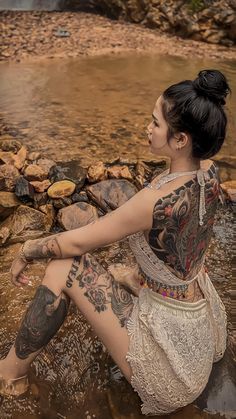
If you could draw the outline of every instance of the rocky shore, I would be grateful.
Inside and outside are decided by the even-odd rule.
[[[153,161],[128,163],[119,159],[106,163],[99,161],[88,167],[83,167],[75,160],[67,162],[56,162],[44,157],[40,152],[29,152],[25,146],[20,141],[11,139],[11,137],[3,136],[0,143],[0,247],[40,237],[54,231],[64,231],[81,227],[91,222],[122,205],[143,187],[144,183],[149,181],[166,167],[167,160],[163,159]],[[228,200],[235,201],[235,181],[229,181],[221,184]]]
[[[14,61],[19,62],[27,59],[34,60],[44,58],[73,57],[115,54],[126,54],[131,52],[159,54],[188,57],[215,59],[233,59],[236,55],[236,47],[213,44],[190,39],[182,39],[181,37],[163,33],[159,28],[151,29],[138,24],[111,20],[102,16],[80,12],[21,12],[5,11],[0,13],[0,20],[2,31],[2,40],[0,50],[0,61]]]

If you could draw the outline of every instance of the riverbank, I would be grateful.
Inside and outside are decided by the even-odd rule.
[[[205,58],[219,60],[231,60],[236,58],[236,47],[229,47],[201,42],[161,33],[158,29],[153,30],[141,26],[141,25],[115,21],[102,16],[80,12],[23,12],[9,11],[0,13],[0,21],[2,29],[2,43],[0,51],[0,61],[11,61],[20,62],[26,60],[37,60],[43,58],[56,58],[118,54],[137,53],[148,53],[168,55],[189,58]]]

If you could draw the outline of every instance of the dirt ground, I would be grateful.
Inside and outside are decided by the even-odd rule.
[[[185,39],[162,33],[157,30],[148,29],[136,24],[111,20],[102,16],[79,12],[14,12],[0,12],[0,23],[2,30],[2,40],[0,50],[0,61],[11,61],[34,60],[43,58],[88,56],[115,54],[126,54],[130,52],[160,54],[185,57],[194,57],[221,60],[236,59],[236,47],[228,47]]]

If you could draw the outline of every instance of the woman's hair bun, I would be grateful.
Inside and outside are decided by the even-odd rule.
[[[217,70],[203,70],[199,72],[199,73],[197,78],[193,81],[193,85],[195,90],[199,96],[204,96],[213,102],[220,105],[225,105],[225,99],[230,90],[227,80],[221,72]]]

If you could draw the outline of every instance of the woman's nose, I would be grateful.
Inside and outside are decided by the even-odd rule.
[[[148,134],[149,133],[153,132],[152,131],[152,121],[147,127]]]

